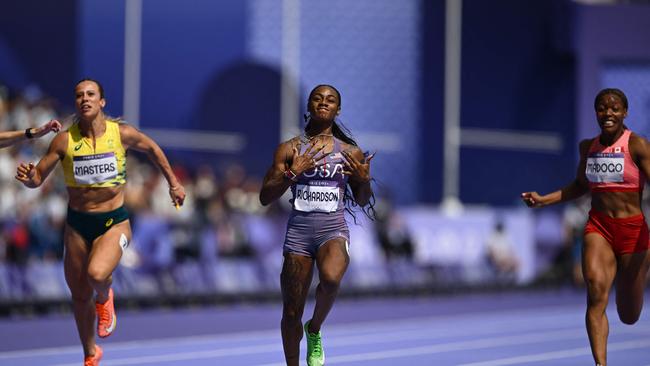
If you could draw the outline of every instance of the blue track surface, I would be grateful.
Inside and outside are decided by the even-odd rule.
[[[577,291],[546,292],[487,295],[468,295],[438,298],[351,300],[339,300],[323,329],[324,343],[328,365],[437,365],[488,366],[511,365],[593,365],[584,328],[584,293]],[[250,365],[257,366],[284,365],[279,329],[280,305],[249,305],[227,307],[166,311],[118,312],[118,327],[115,335],[100,343],[106,351],[101,365],[197,365]],[[33,319],[7,319],[0,321],[0,365],[81,365],[82,356],[71,315]],[[645,310],[640,321],[634,326],[623,325],[616,316],[615,307],[611,303],[608,313],[610,321],[609,365],[650,366],[650,318]]]

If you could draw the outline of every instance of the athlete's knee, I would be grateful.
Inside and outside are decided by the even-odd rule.
[[[291,311],[287,312],[285,311],[282,316],[281,323],[282,327],[290,329],[293,328],[300,328],[301,326],[302,313],[301,312],[299,316],[298,313],[299,312],[295,312]]]
[[[282,318],[282,322],[286,322],[291,323],[300,322],[301,319],[303,314],[304,309],[302,307],[289,305],[285,305],[283,308]]]
[[[640,316],[640,311],[638,312],[621,310],[619,307],[618,311],[619,319],[625,324],[630,325],[634,324],[639,320]]]
[[[321,275],[319,285],[324,292],[329,293],[336,293],[338,290],[340,286],[341,281],[339,277],[335,276]]]
[[[84,302],[91,298],[93,294],[93,290],[88,281],[84,276],[74,275],[76,276],[66,274],[66,283],[70,291],[73,301],[79,301]]]
[[[100,265],[93,265],[89,265],[87,273],[89,281],[94,284],[102,284],[106,282],[110,279],[111,273],[109,270]]]
[[[621,298],[617,298],[617,312],[620,320],[625,324],[631,325],[636,323],[639,320],[642,308],[642,303],[640,304],[634,301],[629,301],[621,300]]]
[[[585,282],[587,289],[588,297],[588,301],[590,305],[600,305],[608,303],[609,292],[611,285],[600,276],[591,276],[587,273],[585,276]]]
[[[91,288],[87,286],[83,288],[75,288],[71,286],[69,286],[69,287],[71,291],[71,298],[74,304],[75,303],[86,303],[92,300],[93,296],[93,292]]]

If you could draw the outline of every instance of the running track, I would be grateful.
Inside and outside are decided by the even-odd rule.
[[[561,366],[593,365],[584,328],[584,296],[582,291],[555,290],[549,291],[419,298],[339,300],[323,330],[327,365],[371,365],[375,366],[416,365],[456,366],[547,365]],[[105,354],[101,365],[151,365],[178,366],[182,365],[283,366],[283,359],[279,329],[280,305],[268,304],[173,310],[160,310],[141,312],[118,310],[118,327],[114,336],[101,341]],[[0,320],[0,365],[37,365],[80,366],[82,358],[71,314],[41,318]],[[634,326],[626,326],[618,320],[612,303],[608,312],[610,323],[609,365],[650,366],[650,317],[646,308],[640,321]]]

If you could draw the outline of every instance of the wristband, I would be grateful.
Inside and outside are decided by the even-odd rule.
[[[27,139],[30,139],[34,137],[34,136],[31,131],[31,128],[27,128],[24,133]]]
[[[292,170],[288,169],[284,171],[284,176],[288,179],[294,182],[296,182],[298,181],[298,177]]]

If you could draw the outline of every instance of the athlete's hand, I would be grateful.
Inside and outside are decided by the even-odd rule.
[[[361,183],[366,183],[371,180],[370,169],[370,162],[376,154],[376,152],[363,157],[365,158],[362,161],[358,160],[353,154],[348,151],[343,150],[341,152],[344,159],[345,169],[343,170],[343,174],[349,175],[351,179]]]
[[[31,186],[35,183],[34,178],[36,174],[36,171],[34,163],[30,162],[26,164],[22,162],[17,168],[17,170],[15,178],[22,183],[27,186]]]
[[[300,145],[294,146],[293,149],[292,163],[290,167],[291,171],[298,176],[304,172],[314,168],[318,166],[318,162],[319,162],[328,154],[324,153],[319,155],[320,152],[324,149],[325,145],[323,145],[316,147],[315,141],[311,141],[307,149],[301,154],[299,155]]]
[[[525,192],[521,194],[521,197],[524,203],[529,207],[536,208],[541,207],[545,204],[542,203],[542,197],[536,192]]]
[[[170,186],[169,191],[170,196],[172,200],[172,204],[178,209],[183,205],[186,195],[185,191],[183,186],[180,183],[175,186]]]
[[[57,120],[53,119],[41,126],[33,129],[32,135],[37,138],[41,137],[47,134],[51,131],[55,133],[59,132],[62,127],[61,123]]]

